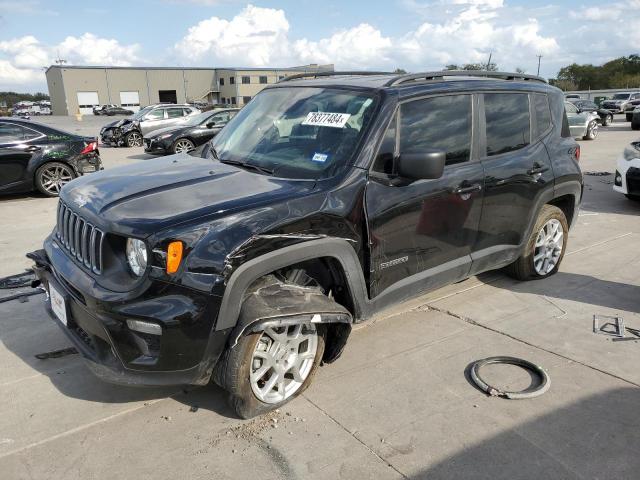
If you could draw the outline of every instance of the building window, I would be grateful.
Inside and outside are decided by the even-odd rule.
[[[224,78],[220,78],[220,86],[224,86],[225,84],[225,80]]]
[[[244,104],[250,103],[248,102],[250,101],[252,97],[250,96],[244,96],[242,97],[243,101],[243,105]]]
[[[242,76],[242,84],[250,84],[251,82],[250,76]]]
[[[231,102],[229,102],[233,105],[237,104],[236,103],[236,97],[231,97]]]
[[[261,84],[265,84],[269,83],[267,81],[267,76],[260,76],[259,79],[259,83]]]
[[[235,84],[235,77],[230,77],[230,84]]]
[[[278,78],[279,81],[283,80],[285,77],[284,75],[279,75]]]

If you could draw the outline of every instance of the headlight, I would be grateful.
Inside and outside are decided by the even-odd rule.
[[[167,134],[162,134],[154,138],[157,140],[162,140],[170,137],[174,134],[170,133],[165,133]]]
[[[626,147],[623,153],[624,158],[629,161],[631,160],[640,158],[640,142],[633,142],[628,146]]]
[[[147,249],[145,244],[142,240],[127,238],[126,252],[128,264],[134,274],[139,277],[143,275],[147,266]]]

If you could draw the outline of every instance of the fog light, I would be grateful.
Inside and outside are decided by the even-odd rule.
[[[621,174],[617,171],[616,172],[614,182],[615,185],[618,186],[622,186],[622,178]]]
[[[151,322],[144,321],[140,320],[128,319],[127,322],[128,327],[132,330],[144,333],[155,335],[162,335],[162,327],[158,324]]]

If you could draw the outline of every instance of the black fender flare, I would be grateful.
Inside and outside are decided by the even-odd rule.
[[[232,273],[227,283],[220,307],[215,330],[225,330],[237,326],[245,293],[252,283],[261,277],[279,269],[308,260],[325,257],[335,258],[342,266],[355,310],[354,317],[359,319],[367,309],[368,294],[360,262],[354,249],[350,242],[344,239],[336,238],[322,238],[307,241],[282,248],[249,260]]]

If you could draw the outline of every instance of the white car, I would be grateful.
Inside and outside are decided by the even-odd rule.
[[[614,184],[613,189],[618,192],[625,194],[629,199],[640,201],[640,141],[635,141],[626,147],[622,155],[618,160],[614,180]]]

